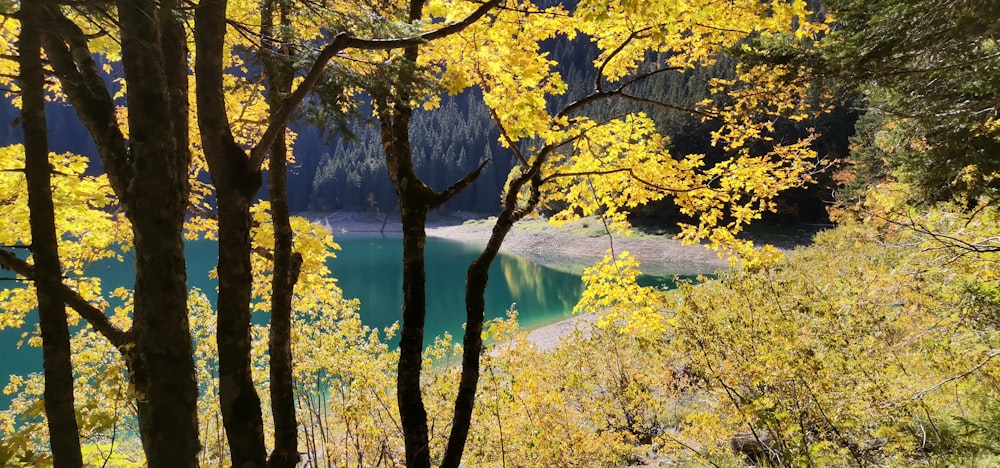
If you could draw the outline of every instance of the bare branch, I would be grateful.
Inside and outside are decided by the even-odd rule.
[[[507,144],[508,146],[514,153],[522,165],[527,166],[529,165],[528,159],[510,136],[496,111],[491,106],[489,110],[491,117],[495,124],[498,128],[501,136]]]
[[[599,67],[595,78],[594,89],[599,92],[603,91],[602,83],[603,83],[604,70],[613,58],[623,51],[626,46],[633,40],[639,38],[644,33],[652,29],[652,26],[634,31],[605,58]]]
[[[926,394],[934,391],[949,383],[962,379],[971,375],[985,366],[994,358],[1000,355],[1000,350],[996,349],[991,349],[986,355],[985,359],[975,365],[962,373],[949,377],[939,382],[932,386],[922,390],[910,397],[910,400],[918,400],[924,397]]]
[[[684,193],[704,189],[712,189],[709,187],[695,187],[684,189],[674,189],[658,185],[648,181],[636,175],[632,168],[614,168],[616,169],[575,172],[560,172],[548,175],[542,179],[542,183],[546,183],[558,178],[595,176],[608,175],[620,173],[626,173],[633,179],[647,186],[664,192],[679,193]]]
[[[491,158],[487,158],[480,163],[476,169],[468,173],[441,193],[437,194],[436,199],[432,204],[431,202],[432,208],[439,206],[451,199],[476,180],[483,170],[491,160]]]
[[[667,109],[691,114],[710,119],[714,119],[718,118],[718,115],[709,113],[695,109],[682,107],[651,99],[632,95],[621,91],[616,94],[623,98],[634,102],[646,104]]]
[[[111,344],[120,350],[130,341],[129,333],[114,325],[102,311],[91,304],[76,291],[61,283],[61,295],[64,302],[72,308],[93,327],[96,331],[109,340]],[[35,273],[34,266],[19,258],[14,254],[4,249],[0,249],[0,266],[9,269],[26,278],[32,279]]]

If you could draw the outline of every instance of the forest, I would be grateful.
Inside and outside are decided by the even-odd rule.
[[[0,159],[1,328],[22,332],[21,346],[41,349],[42,365],[35,373],[11,375],[3,391],[12,401],[0,415],[0,461],[5,466],[887,466],[992,466],[1000,464],[1000,268],[998,67],[1000,0],[580,0],[572,2],[528,0],[0,0],[0,87],[8,100]],[[548,351],[536,348],[518,326],[516,306],[502,319],[484,320],[488,271],[517,222],[539,214],[554,223],[596,219],[610,234],[627,236],[640,226],[675,225],[676,239],[710,249],[729,259],[729,269],[668,290],[638,284],[642,266],[628,252],[613,252],[583,273],[584,293],[575,310],[598,318]],[[362,305],[343,295],[327,264],[339,248],[329,230],[294,213],[334,210],[392,212],[401,222],[403,304],[397,325],[375,330],[361,323]],[[425,337],[429,272],[425,268],[428,218],[445,209],[489,215],[490,236],[466,271],[463,336]],[[762,222],[833,223],[805,245],[786,252],[743,235],[750,225]],[[199,238],[217,243],[216,291],[191,286],[184,243]],[[134,263],[134,288],[106,287],[87,267],[103,260]]]

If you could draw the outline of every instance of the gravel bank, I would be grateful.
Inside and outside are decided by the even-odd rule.
[[[502,251],[525,257],[545,265],[578,273],[602,259],[610,248],[617,254],[629,250],[640,262],[645,273],[656,275],[694,274],[713,271],[726,267],[728,262],[702,246],[685,246],[668,236],[637,235],[628,237],[618,236],[610,237],[601,229],[588,227],[582,228],[580,224],[558,227],[546,224],[544,220],[533,220],[523,226],[516,226],[507,236],[503,244]],[[486,245],[492,229],[492,223],[478,221],[455,225],[441,225],[428,228],[428,236]]]

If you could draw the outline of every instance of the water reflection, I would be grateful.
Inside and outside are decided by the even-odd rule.
[[[401,239],[399,235],[344,235],[337,238],[343,249],[329,265],[346,296],[360,298],[362,319],[368,326],[383,327],[401,319],[402,292]],[[486,293],[486,318],[503,317],[512,304],[518,305],[522,327],[560,319],[569,314],[582,293],[580,276],[551,269],[518,257],[501,254],[491,267],[489,284]],[[469,264],[482,250],[476,246],[442,239],[430,238],[426,245],[427,298],[428,314],[425,326],[425,342],[430,343],[435,336],[448,332],[457,337],[462,334],[462,324],[466,322],[464,295],[465,275]]]
[[[540,323],[564,316],[573,308],[581,296],[583,287],[580,276],[552,269],[523,258],[510,255],[500,255],[499,262],[510,296],[518,303],[518,309],[522,311],[521,320],[522,325],[529,326],[535,323]],[[549,310],[555,314],[541,313]]]

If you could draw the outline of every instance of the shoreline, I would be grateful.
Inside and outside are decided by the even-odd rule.
[[[542,219],[535,219],[521,225],[516,225],[506,237],[501,248],[501,252],[516,255],[555,269],[581,274],[585,269],[602,260],[609,251],[616,255],[628,251],[640,262],[643,273],[656,276],[688,275],[714,272],[727,267],[729,262],[702,246],[686,246],[668,236],[658,236],[635,234],[631,236],[610,236],[600,228],[591,227],[585,222],[580,221],[560,227],[555,226]],[[485,246],[492,232],[492,221],[471,221],[460,225],[427,227],[428,236]]]
[[[636,233],[630,236],[609,236],[600,221],[583,220],[556,226],[541,218],[532,218],[517,223],[506,237],[501,248],[501,252],[526,258],[544,266],[577,274],[601,260],[610,249],[617,255],[628,250],[640,263],[643,273],[656,276],[691,275],[717,271],[728,267],[728,261],[702,245],[683,245],[671,236]],[[488,242],[493,226],[492,218],[482,219],[471,213],[457,212],[436,216],[427,222],[427,236],[483,246]],[[335,212],[331,213],[305,213],[299,214],[326,227],[335,235],[351,233],[401,233],[401,225],[398,219],[381,217],[373,213]]]
[[[522,257],[548,267],[577,274],[603,259],[608,250],[612,248],[616,255],[628,250],[640,262],[642,273],[657,276],[691,275],[716,272],[728,267],[728,261],[702,245],[684,245],[669,234],[659,235],[636,233],[630,236],[609,236],[600,221],[591,219],[556,226],[543,219],[533,218],[518,222],[504,240],[501,252]],[[483,219],[472,213],[455,212],[435,216],[427,221],[427,236],[483,246],[488,242],[493,226],[493,218]],[[336,235],[350,233],[401,233],[401,225],[397,217],[377,215],[373,213],[335,212],[331,213],[304,213],[298,214],[326,227]],[[564,337],[581,327],[591,326],[598,319],[594,314],[571,315],[560,320],[520,329],[524,339],[543,352],[556,348]],[[803,242],[801,238],[782,234],[766,240],[779,245],[779,249],[786,251]]]

